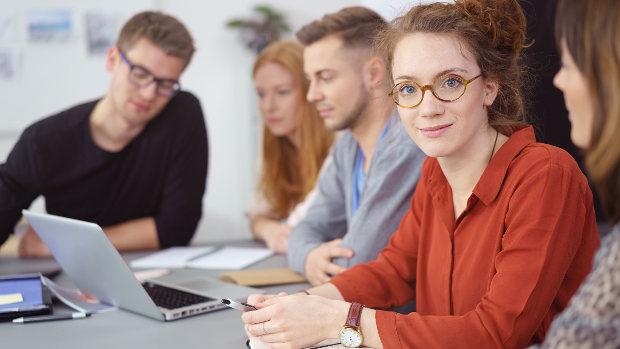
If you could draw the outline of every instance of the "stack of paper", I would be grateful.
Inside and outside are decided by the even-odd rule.
[[[272,251],[266,248],[258,247],[225,247],[216,250],[214,247],[173,247],[130,262],[131,266],[137,268],[180,268],[187,267],[203,269],[241,269],[255,263],[272,255]]]
[[[149,255],[145,257],[137,259],[131,262],[130,265],[135,268],[184,268],[187,262],[193,259],[204,255],[214,250],[214,247],[173,247]]]
[[[266,248],[252,247],[223,247],[223,248],[199,258],[191,260],[186,264],[188,267],[206,269],[241,269],[246,267],[270,256],[273,255],[273,251]]]

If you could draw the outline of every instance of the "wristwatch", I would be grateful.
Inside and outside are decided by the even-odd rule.
[[[363,337],[360,326],[361,315],[364,305],[357,303],[352,303],[349,309],[346,322],[342,329],[340,331],[340,342],[344,347],[351,348],[357,348],[361,346],[363,342]]]

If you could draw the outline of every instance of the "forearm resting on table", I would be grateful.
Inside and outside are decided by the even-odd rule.
[[[115,247],[120,251],[147,250],[159,249],[160,245],[158,239],[157,230],[154,218],[150,217],[146,217],[121,223],[116,225],[105,227],[104,232]]]
[[[250,224],[251,229],[253,236],[257,239],[262,240],[266,240],[266,235],[270,232],[269,228],[271,224],[278,223],[278,221],[263,215],[257,215],[251,219]]]

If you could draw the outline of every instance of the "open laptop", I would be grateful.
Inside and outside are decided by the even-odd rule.
[[[261,293],[261,290],[226,283],[216,279],[186,275],[171,282],[164,282],[156,280],[150,280],[140,283],[100,227],[96,224],[47,214],[35,213],[24,209],[22,213],[49,249],[64,271],[82,292],[93,295],[103,302],[162,321],[168,321],[217,310],[226,307],[221,301],[222,298],[244,301],[250,293]]]

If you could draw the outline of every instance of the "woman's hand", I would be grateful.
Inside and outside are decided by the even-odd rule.
[[[248,303],[253,304],[258,310],[243,313],[242,319],[246,325],[246,331],[252,336],[257,337],[263,342],[269,344],[271,348],[300,348],[312,345],[329,338],[338,338],[339,331],[345,322],[350,304],[342,301],[331,300],[320,296],[310,296],[303,294],[293,294],[295,295],[264,296],[266,295],[248,297]]]
[[[255,236],[264,241],[268,247],[268,248],[277,253],[286,253],[288,244],[288,239],[291,229],[286,223],[282,223],[276,220],[263,217],[257,217],[253,225],[254,232]]]
[[[287,296],[288,294],[284,292],[281,292],[275,295],[273,294],[253,294],[247,297],[247,303],[254,306],[258,308],[257,305],[261,304],[265,302],[270,299],[277,297]]]

